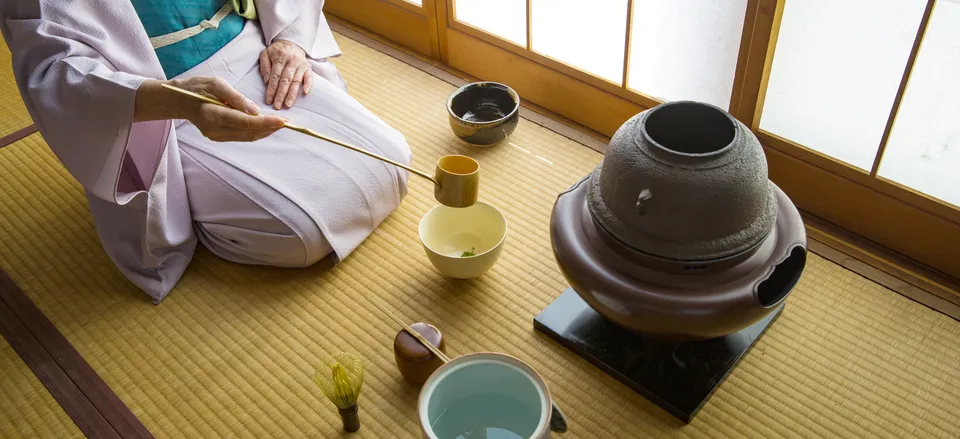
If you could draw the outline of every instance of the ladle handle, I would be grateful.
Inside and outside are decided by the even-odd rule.
[[[382,156],[328,137],[302,126],[286,122],[284,127],[337,145],[360,153],[406,170],[430,181],[440,187],[440,183],[433,177],[428,174]],[[210,97],[163,83],[162,87],[189,97],[208,103],[229,108],[226,104]]]
[[[315,131],[305,127],[287,122],[284,127],[340,146],[368,156],[398,167],[431,181],[437,186],[441,186],[433,177],[423,172],[366,150],[323,135]]]

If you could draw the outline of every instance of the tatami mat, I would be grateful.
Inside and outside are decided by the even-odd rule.
[[[509,143],[481,151],[457,143],[447,127],[444,101],[454,87],[349,39],[338,37],[345,55],[337,61],[356,98],[406,135],[415,153],[415,165],[428,170],[442,154],[463,153],[479,158],[483,168],[482,198],[503,209],[511,230],[502,259],[492,272],[474,281],[450,281],[434,273],[417,240],[417,221],[434,203],[431,186],[413,178],[405,203],[349,259],[335,269],[282,270],[231,265],[201,250],[176,291],[157,307],[119,275],[101,249],[80,189],[69,177],[36,134],[0,151],[0,264],[153,433],[160,437],[338,437],[340,419],[311,382],[312,369],[322,354],[345,350],[358,354],[367,365],[367,381],[361,400],[362,438],[417,437],[415,407],[418,390],[403,383],[394,365],[391,344],[397,328],[359,296],[377,295],[408,320],[434,322],[446,335],[450,354],[489,350],[511,353],[531,363],[543,375],[572,423],[567,437],[958,437],[960,426],[960,324],[811,254],[806,271],[779,319],[688,427],[570,352],[533,330],[532,318],[566,287],[552,257],[548,233],[549,212],[556,195],[591,170],[601,160],[600,154],[524,120]],[[7,380],[1,386],[23,385]]]
[[[13,75],[11,53],[0,35],[0,138],[33,124],[32,119],[23,103]]]
[[[28,367],[4,338],[0,337],[0,388],[0,438],[78,438],[83,436],[79,429]]]

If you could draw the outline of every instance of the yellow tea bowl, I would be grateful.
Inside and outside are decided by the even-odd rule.
[[[428,258],[437,270],[444,276],[459,279],[477,278],[494,266],[501,252],[507,232],[507,222],[501,211],[489,204],[479,201],[470,207],[456,208],[440,205],[428,211],[421,220],[419,226],[419,236]]]

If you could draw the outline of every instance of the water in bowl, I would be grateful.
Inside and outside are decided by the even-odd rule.
[[[477,123],[491,122],[505,117],[506,115],[497,105],[495,102],[483,102],[465,113],[462,118],[467,121]]]
[[[531,437],[539,423],[540,412],[537,408],[526,405],[517,399],[504,394],[482,393],[465,397],[455,401],[430,425],[439,439],[526,439]]]

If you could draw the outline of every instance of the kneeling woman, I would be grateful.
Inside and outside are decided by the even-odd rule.
[[[407,172],[366,156],[287,130],[280,130],[284,118],[408,165],[412,156],[403,136],[349,97],[341,75],[327,59],[340,53],[322,13],[323,0],[181,0],[177,1],[53,0],[14,0],[3,3],[0,26],[13,54],[15,76],[27,106],[42,135],[63,164],[84,187],[100,238],[108,254],[123,273],[158,302],[170,292],[191,260],[198,240],[223,259],[240,263],[302,268],[329,257],[337,262],[348,256],[399,204],[406,193]],[[233,108],[200,103],[162,88],[164,82],[219,98]],[[262,109],[247,97],[266,101]]]

